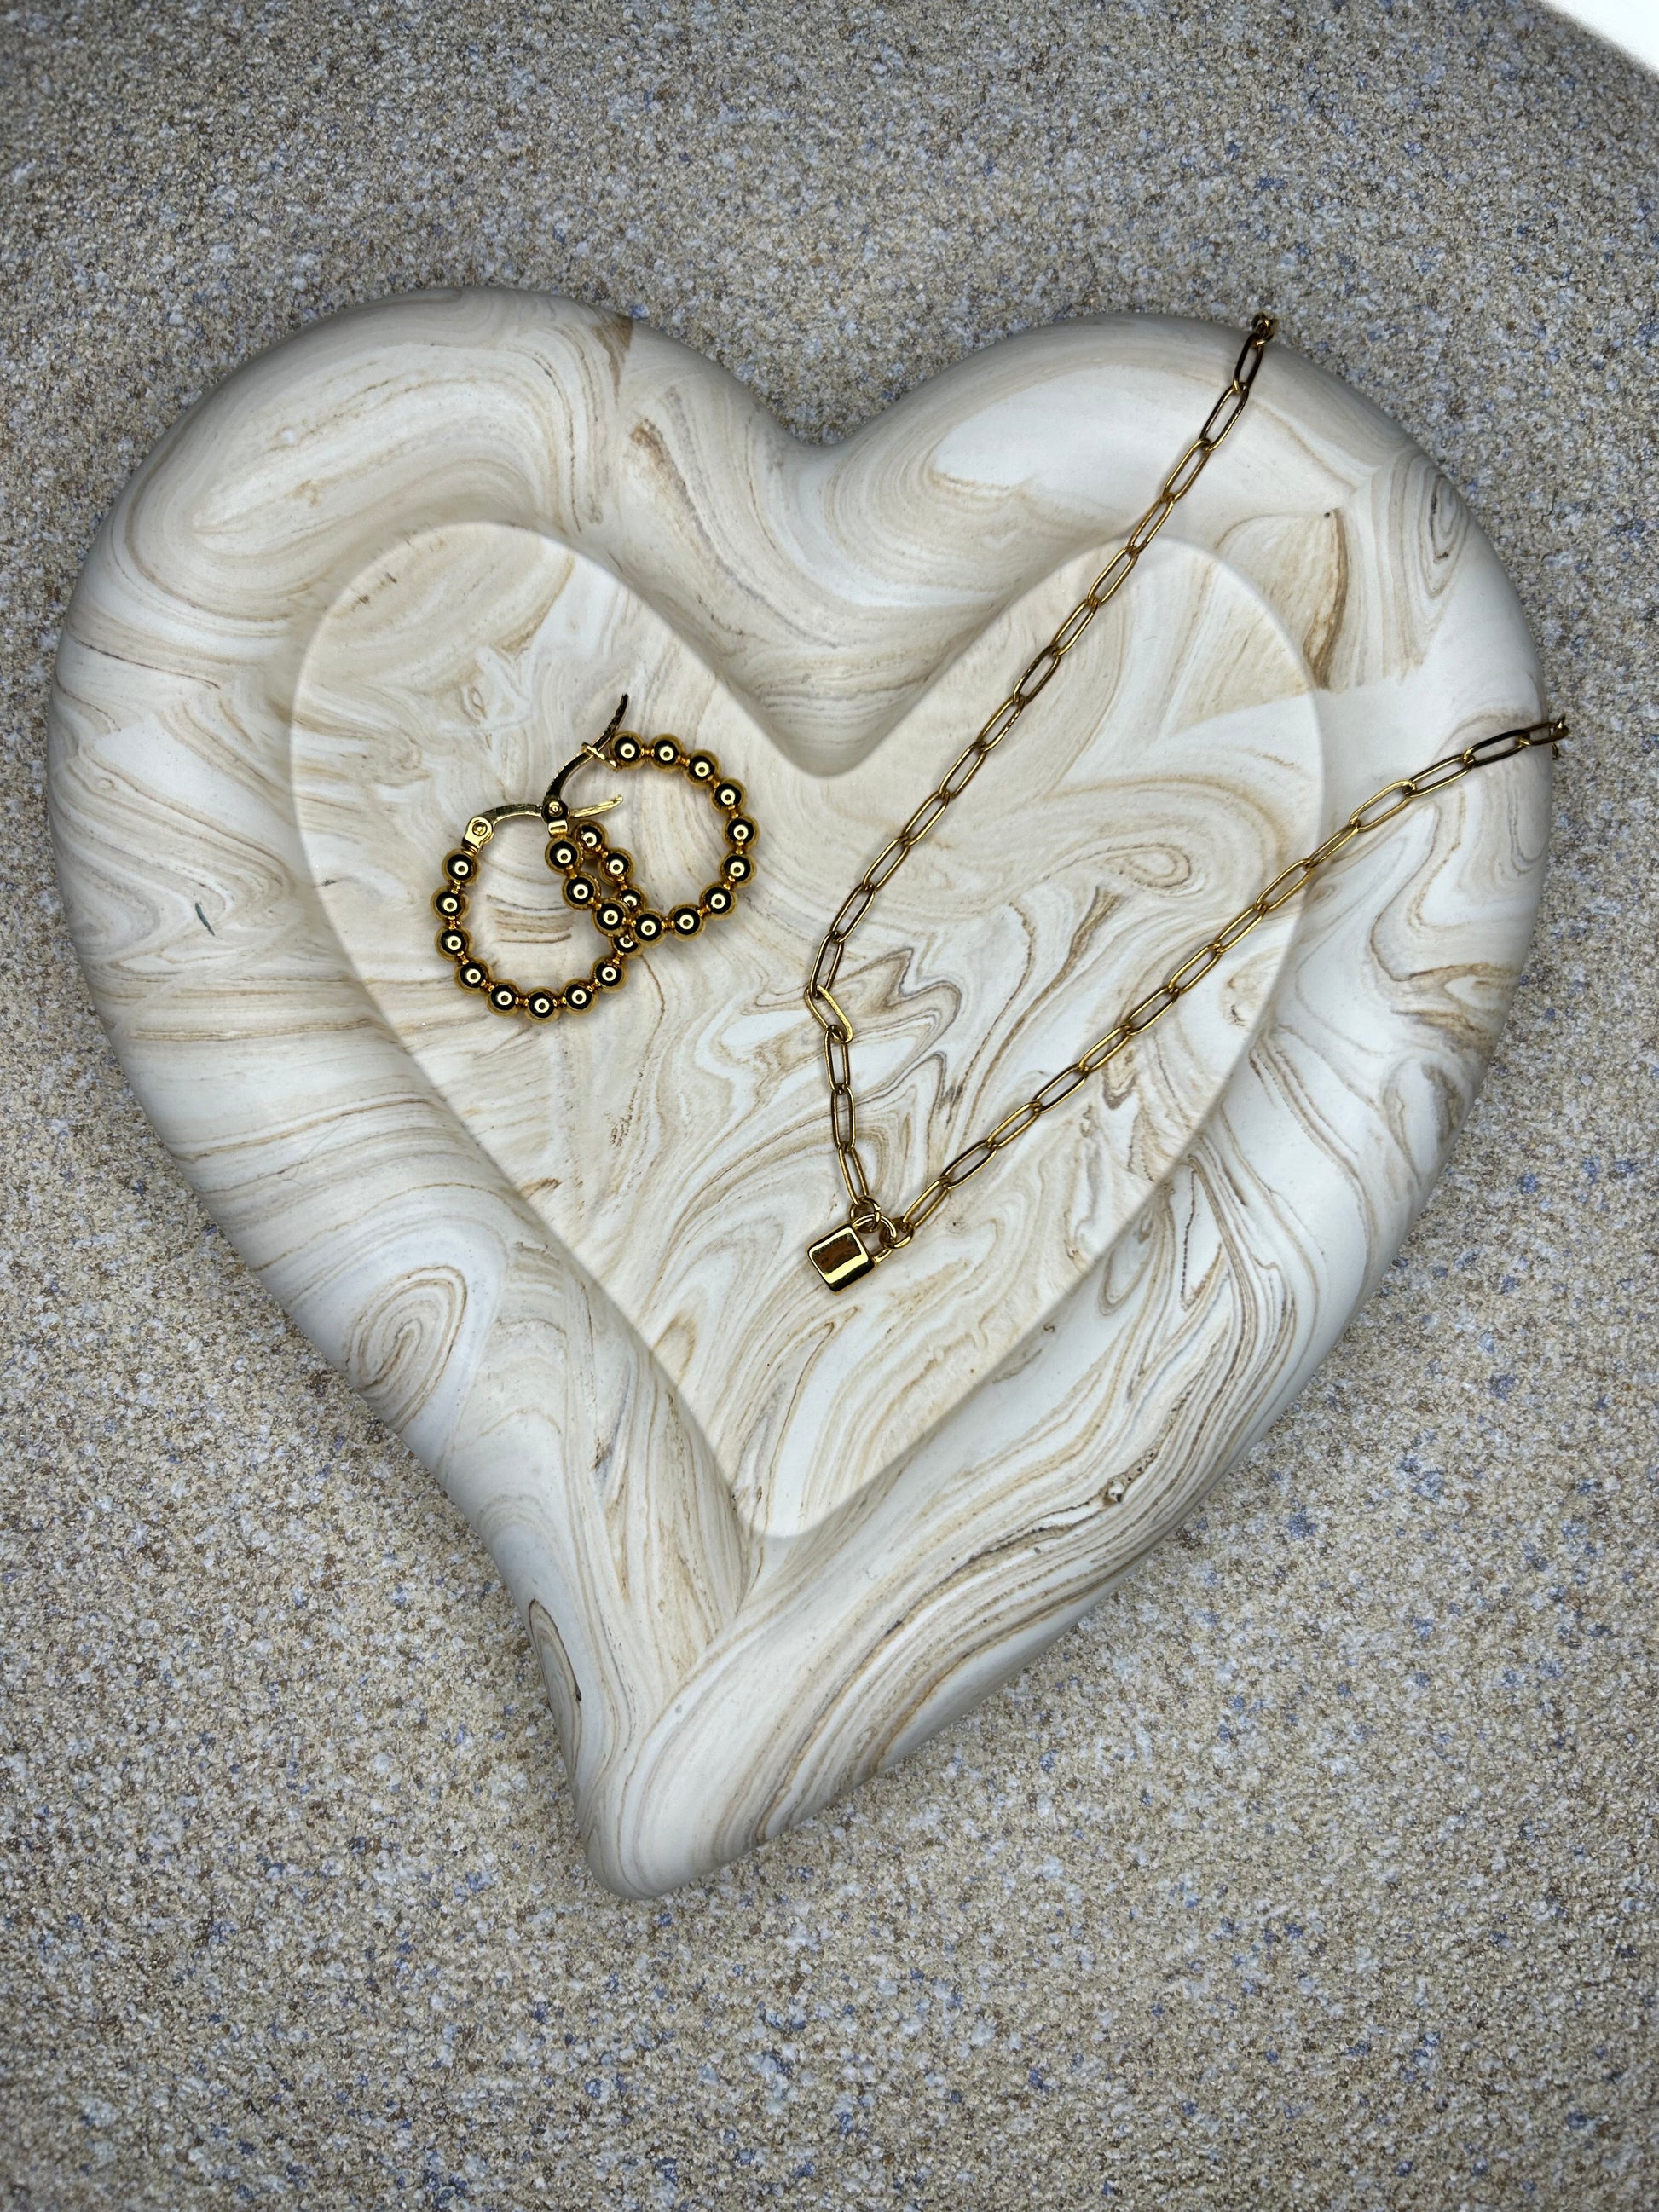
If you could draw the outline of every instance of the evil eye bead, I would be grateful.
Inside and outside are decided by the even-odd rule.
[[[609,959],[599,962],[593,972],[593,980],[601,988],[610,989],[617,988],[623,982],[625,973],[624,964],[619,960]]]
[[[557,1000],[553,994],[544,990],[538,990],[528,994],[526,1000],[526,1011],[533,1020],[544,1021],[553,1018],[558,1011]]]
[[[745,817],[736,815],[726,824],[726,833],[731,842],[741,848],[752,842],[757,833],[756,824]]]
[[[476,854],[459,848],[447,855],[443,864],[444,872],[452,884],[461,884],[473,880],[478,872],[478,860]]]
[[[711,915],[720,915],[731,911],[735,902],[732,892],[724,885],[715,885],[706,890],[702,902],[703,908]]]
[[[589,984],[576,982],[567,987],[562,994],[563,1004],[572,1011],[578,1012],[585,1010],[592,1004],[594,994],[592,988]]]
[[[614,882],[622,882],[629,876],[632,866],[632,855],[619,848],[613,848],[605,856],[601,865],[603,872]]]
[[[591,854],[600,849],[605,842],[602,832],[592,823],[585,823],[576,830],[576,836],[580,844]]]
[[[622,902],[630,914],[637,912],[642,905],[643,902],[639,893],[630,888],[622,893]]]
[[[501,981],[492,985],[489,993],[489,1001],[493,1010],[503,1014],[509,1014],[518,1011],[520,1002],[520,995],[516,986],[510,982]]]
[[[732,780],[724,780],[715,787],[714,796],[720,805],[729,811],[734,811],[742,806],[744,795],[742,787]]]
[[[683,905],[674,909],[671,918],[672,928],[675,933],[688,938],[695,935],[701,929],[702,916],[697,907],[691,905]]]
[[[581,857],[580,850],[570,838],[561,836],[550,842],[545,857],[550,868],[562,872],[568,872],[578,865]]]
[[[665,933],[665,924],[662,917],[653,912],[647,911],[636,916],[632,926],[633,933],[641,943],[647,945],[658,941]]]
[[[470,939],[466,933],[458,928],[452,927],[445,930],[439,934],[436,940],[438,949],[448,957],[459,958],[466,955],[470,950]]]
[[[722,865],[722,873],[727,884],[737,884],[748,881],[754,872],[753,864],[744,854],[738,853],[728,857]]]
[[[612,748],[613,758],[621,764],[629,765],[635,763],[641,758],[643,748],[638,738],[631,735],[623,735],[616,740]]]
[[[594,909],[593,919],[599,928],[607,933],[614,933],[623,927],[628,919],[626,910],[614,900],[605,900]]]
[[[453,888],[441,890],[435,894],[431,902],[434,911],[447,921],[457,921],[467,911],[467,902],[464,894]]]
[[[705,786],[714,783],[718,775],[717,763],[707,753],[696,753],[687,761],[687,773],[694,781]]]
[[[678,742],[671,736],[665,735],[653,741],[651,750],[653,758],[660,767],[672,768],[680,763],[681,757]]]
[[[489,980],[488,971],[480,963],[469,960],[457,969],[457,980],[462,987],[470,990],[483,989]]]
[[[597,896],[593,884],[584,876],[577,875],[570,878],[567,882],[564,890],[565,900],[574,907],[584,909],[592,905]]]

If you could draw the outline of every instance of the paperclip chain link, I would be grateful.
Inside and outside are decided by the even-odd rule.
[[[1557,719],[1497,732],[1371,794],[1322,843],[1287,866],[1213,937],[1194,951],[1081,1055],[948,1164],[890,1225],[894,1232],[887,1249],[898,1249],[958,1187],[1154,1025],[1262,921],[1304,891],[1317,872],[1356,841],[1395,818],[1415,799],[1441,790],[1470,773],[1540,745],[1558,745],[1568,736],[1567,724]]]
[[[1374,793],[1315,850],[1291,863],[1215,935],[1194,951],[1081,1055],[944,1166],[901,1213],[890,1215],[876,1201],[860,1152],[851,1062],[854,1026],[833,994],[847,944],[877,897],[1047,685],[1095,617],[1123,587],[1142,556],[1243,412],[1277,322],[1262,313],[1255,318],[1228,386],[1128,536],[947,772],[886,844],[846,897],[823,938],[803,998],[823,1032],[831,1136],[848,1200],[848,1222],[881,1257],[904,1246],[955,1190],[1153,1026],[1261,922],[1304,890],[1314,876],[1353,842],[1391,820],[1415,799],[1447,787],[1470,772],[1540,744],[1558,745],[1568,733],[1565,721],[1542,721],[1496,733]]]

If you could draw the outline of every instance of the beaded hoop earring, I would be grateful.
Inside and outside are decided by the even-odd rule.
[[[628,704],[626,694],[599,744],[585,745],[556,775],[540,802],[501,805],[471,817],[458,847],[443,861],[444,881],[431,902],[443,925],[436,939],[437,949],[453,963],[457,983],[483,995],[494,1011],[544,1022],[564,1012],[582,1012],[624,981],[628,960],[666,938],[693,939],[708,921],[732,912],[739,888],[752,878],[757,824],[744,811],[744,794],[739,783],[723,776],[714,756],[702,750],[688,753],[672,733],[647,740],[619,726]],[[541,819],[547,827],[546,865],[562,879],[565,901],[574,910],[587,914],[608,946],[590,973],[555,988],[526,988],[495,974],[475,950],[465,923],[471,890],[479,878],[483,851],[501,821],[516,818]],[[566,805],[562,791],[568,780],[587,759],[628,770],[646,765],[684,776],[708,794],[721,817],[726,847],[717,879],[694,899],[659,912],[635,880],[633,855],[610,842],[593,817],[620,804],[619,797],[574,810]]]

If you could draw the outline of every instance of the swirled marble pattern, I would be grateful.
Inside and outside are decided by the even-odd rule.
[[[592,1865],[617,1890],[649,1895],[744,1850],[915,1744],[1050,1639],[1167,1530],[1299,1389],[1395,1249],[1436,1176],[1499,1027],[1540,891],[1550,772],[1533,756],[1415,807],[1254,936],[1151,1039],[965,1189],[911,1250],[838,1301],[808,1271],[803,1246],[838,1213],[817,1033],[798,996],[817,936],[844,890],[1057,622],[1204,416],[1237,350],[1236,333],[1146,317],[1075,324],[1012,340],[963,363],[839,447],[798,446],[725,374],[643,327],[544,296],[477,292],[420,297],[333,318],[243,370],[181,422],[136,478],[93,548],[59,653],[53,732],[53,818],[70,922],[101,1012],[145,1108],[221,1224],[301,1325],[432,1468],[483,1535],[536,1634]],[[872,1161],[896,1200],[1081,1046],[1369,789],[1540,708],[1534,659],[1513,593],[1450,487],[1383,416],[1279,344],[1243,423],[1117,603],[860,930],[848,982]],[[758,878],[736,919],[652,957],[597,1014],[532,1030],[456,992],[426,907],[440,857],[474,810],[538,793],[627,689],[635,725],[708,744],[746,785],[763,829]],[[576,935],[527,830],[492,847],[477,927],[520,982],[559,977]],[[630,785],[625,841],[654,884],[696,884],[709,830],[668,786]]]

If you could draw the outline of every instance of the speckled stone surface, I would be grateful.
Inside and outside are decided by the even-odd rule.
[[[1656,1243],[1652,1133],[1659,1093],[1653,793],[1659,712],[1654,396],[1659,359],[1659,87],[1551,15],[1496,1],[1056,9],[149,6],[118,0],[0,16],[5,836],[3,1840],[0,1842],[0,2173],[18,2206],[952,2206],[1646,2207],[1659,2196],[1655,2005]],[[191,398],[308,317],[391,289],[476,281],[553,288],[641,313],[736,369],[803,434],[836,435],[966,350],[1036,321],[1133,305],[1237,320],[1270,301],[1294,343],[1378,400],[1448,468],[1507,562],[1581,743],[1559,778],[1553,879],[1509,1034],[1447,1178],[1385,1286],[1293,1413],[1188,1528],[1018,1684],[847,1806],[717,1879],[652,1907],[614,1900],[581,1868],[534,1662],[484,1555],[432,1484],[289,1327],[213,1231],[135,1108],[101,1039],[59,923],[43,817],[42,720],[58,623],[93,529],[131,467]]]

